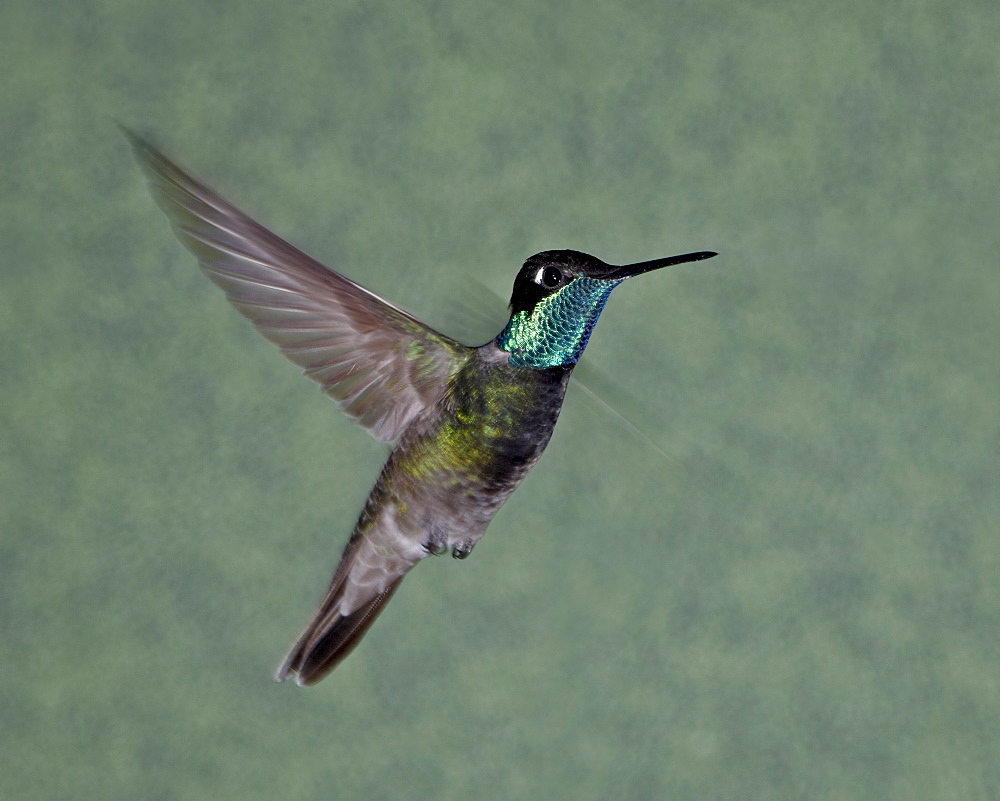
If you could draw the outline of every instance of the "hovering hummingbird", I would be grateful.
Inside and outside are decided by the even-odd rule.
[[[230,303],[377,440],[395,444],[367,500],[319,608],[274,675],[279,682],[294,675],[300,685],[316,684],[354,649],[414,565],[429,555],[469,556],[494,515],[540,457],[555,426],[571,374],[613,289],[626,279],[670,265],[710,258],[717,254],[707,251],[613,267],[593,256],[571,250],[550,250],[530,257],[517,274],[512,291],[509,322],[494,340],[471,348],[429,328],[408,313],[316,261],[254,221],[171,162],[142,138],[124,129],[155,196],[182,243],[195,255],[206,275],[224,291]]]

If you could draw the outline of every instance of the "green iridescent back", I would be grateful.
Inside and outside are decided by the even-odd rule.
[[[500,349],[510,353],[510,363],[515,366],[542,369],[576,363],[586,346],[593,328],[611,292],[621,281],[597,280],[579,276],[557,292],[541,299],[532,310],[516,312],[496,340]]]

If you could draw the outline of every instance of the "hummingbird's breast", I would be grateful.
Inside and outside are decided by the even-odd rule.
[[[490,352],[490,345],[482,347],[456,375],[440,405],[429,409],[411,424],[389,457],[359,523],[359,529],[389,511],[393,520],[382,520],[410,543],[439,548],[470,547],[480,538],[495,513],[537,461],[549,441],[562,404],[572,367],[559,367],[540,370],[515,367]]]
[[[541,369],[514,367],[493,344],[477,349],[453,377],[444,397],[415,418],[393,449],[370,494],[344,553],[351,568],[340,586],[337,604],[341,616],[357,609],[388,588],[422,558],[450,550],[456,556],[465,557],[485,531],[493,516],[536,462],[551,438],[573,365]]]

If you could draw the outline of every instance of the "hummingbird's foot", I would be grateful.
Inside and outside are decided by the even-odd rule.
[[[455,546],[452,550],[452,556],[456,559],[466,559],[472,551],[475,543],[467,541],[459,545]]]
[[[429,555],[439,556],[447,552],[448,548],[446,541],[435,532],[434,532],[422,546]]]

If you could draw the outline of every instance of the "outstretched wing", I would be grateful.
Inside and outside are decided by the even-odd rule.
[[[232,305],[326,392],[346,412],[378,440],[394,441],[417,413],[443,396],[448,381],[472,350],[426,326],[411,315],[303,253],[256,222],[175,165],[143,139],[123,128],[147,177],[155,199],[168,216],[180,240],[197,257],[206,275],[222,288]]]

